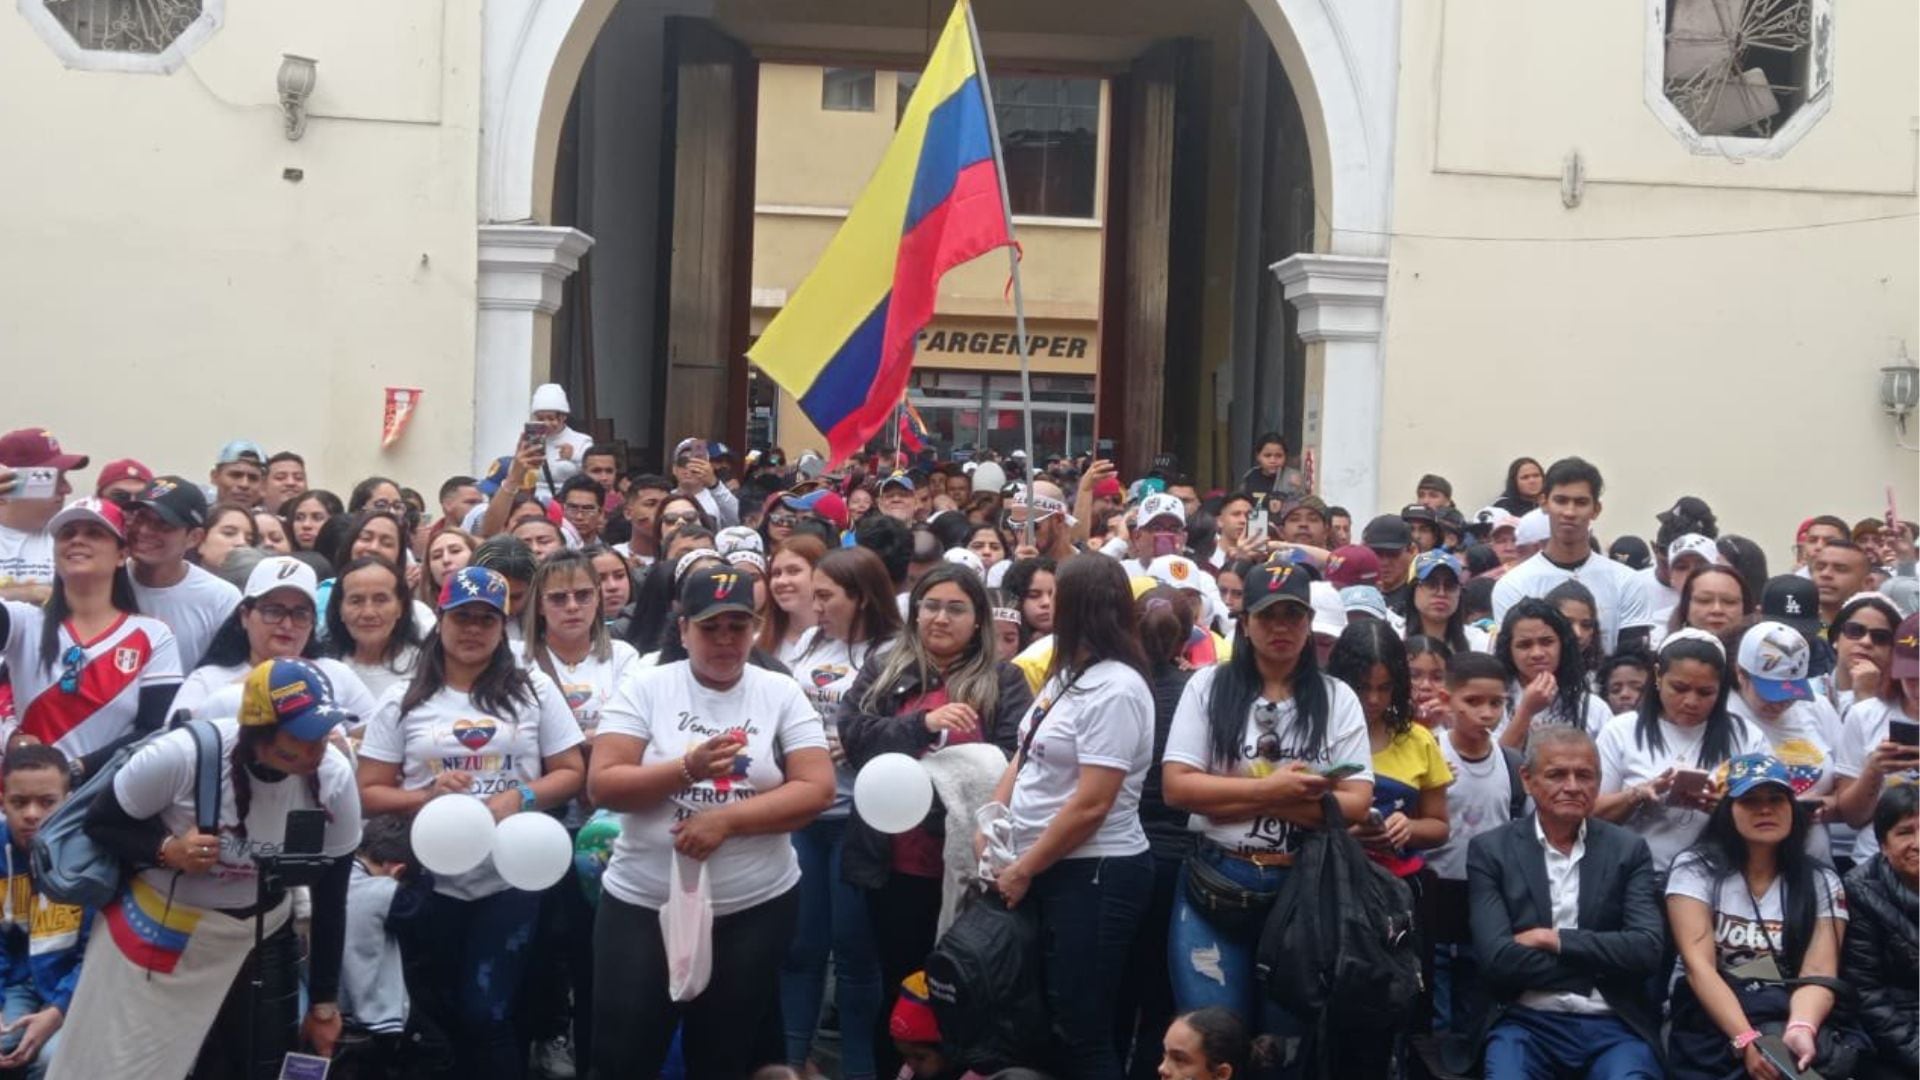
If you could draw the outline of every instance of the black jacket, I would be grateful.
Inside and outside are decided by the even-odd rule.
[[[1173,716],[1191,674],[1168,663],[1155,667],[1150,683],[1154,701],[1154,766],[1147,771],[1139,803],[1139,815],[1154,857],[1164,859],[1182,859],[1194,849],[1197,834],[1188,828],[1189,812],[1167,806],[1163,794],[1161,768]]]
[[[897,752],[919,757],[932,748],[937,736],[925,727],[925,710],[900,711],[905,702],[939,687],[937,681],[925,687],[911,671],[885,693],[869,712],[864,701],[888,655],[874,650],[839,703],[835,717],[842,745],[855,772],[877,755]],[[892,852],[890,838],[865,823],[854,808],[846,835],[842,857],[842,875],[848,883],[871,890],[883,887],[891,873]],[[997,664],[999,683],[995,715],[982,718],[982,740],[999,747],[1011,758],[1015,750],[1018,724],[1033,701],[1024,675],[1010,663]],[[924,828],[944,836],[945,810],[936,796]]]
[[[1872,1039],[1876,1056],[1884,1063],[1901,1066],[1909,1076],[1920,1067],[1920,988],[1916,988],[1916,971],[1920,969],[1920,906],[1915,893],[1897,879],[1884,854],[1879,854],[1855,868],[1846,877],[1849,923],[1844,939],[1842,977],[1859,993],[1858,1024]]]
[[[1544,852],[1535,832],[1535,816],[1531,814],[1470,840],[1468,856],[1470,919],[1474,948],[1489,1007],[1468,1050],[1477,1059],[1485,1034],[1523,991],[1590,993],[1597,989],[1614,1013],[1652,1048],[1661,1050],[1659,1013],[1647,992],[1648,979],[1661,965],[1665,927],[1647,842],[1631,831],[1595,818],[1587,822],[1584,854],[1579,866],[1578,928],[1561,929],[1558,954],[1515,944],[1517,931],[1554,926]]]

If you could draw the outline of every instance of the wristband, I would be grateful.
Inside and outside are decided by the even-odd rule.
[[[1736,1053],[1740,1053],[1757,1040],[1762,1037],[1762,1033],[1755,1029],[1750,1029],[1734,1037],[1731,1041],[1731,1045]]]
[[[535,810],[537,797],[533,789],[524,782],[519,782],[514,785],[520,796],[522,812]]]
[[[696,785],[697,781],[690,769],[688,762],[688,756],[683,754],[679,764],[684,783],[690,787]]]
[[[1813,1023],[1802,1020],[1789,1022],[1783,1030],[1788,1032],[1798,1029],[1805,1029],[1811,1035],[1817,1035],[1817,1027]]]

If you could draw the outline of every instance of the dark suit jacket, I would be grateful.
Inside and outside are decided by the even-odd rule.
[[[1647,993],[1648,979],[1660,966],[1664,940],[1663,917],[1648,845],[1635,833],[1596,818],[1588,820],[1579,876],[1578,928],[1559,929],[1560,953],[1517,945],[1513,935],[1526,929],[1554,927],[1544,850],[1536,836],[1533,814],[1471,839],[1468,856],[1470,923],[1480,979],[1490,1005],[1472,1045],[1475,1057],[1487,1031],[1524,991],[1588,993],[1596,989],[1618,1017],[1658,1052],[1660,1046],[1658,1013]]]

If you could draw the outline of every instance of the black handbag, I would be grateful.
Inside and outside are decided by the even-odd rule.
[[[1250,890],[1225,876],[1203,857],[1202,852],[1195,852],[1184,859],[1185,895],[1190,906],[1201,913],[1212,926],[1227,936],[1251,941],[1256,939],[1279,892],[1277,887],[1270,891]]]

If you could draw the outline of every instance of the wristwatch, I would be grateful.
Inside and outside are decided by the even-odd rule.
[[[517,782],[514,787],[519,793],[521,800],[521,811],[529,811],[535,809],[536,803],[536,795],[532,788],[524,782]]]

